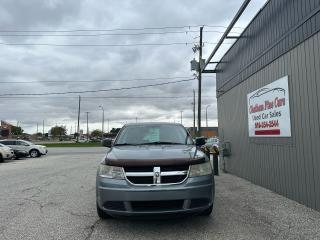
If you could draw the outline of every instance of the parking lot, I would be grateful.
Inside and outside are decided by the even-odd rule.
[[[209,217],[194,216],[180,219],[162,220],[138,220],[120,219],[100,220],[96,214],[95,193],[95,177],[97,165],[102,158],[106,149],[102,148],[51,148],[48,155],[40,158],[9,161],[0,164],[0,239],[134,239],[320,239],[320,213],[312,210],[288,199],[229,174],[223,174],[216,178],[216,195],[214,209],[214,213]]]

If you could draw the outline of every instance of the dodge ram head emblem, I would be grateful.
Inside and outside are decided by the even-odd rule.
[[[161,182],[161,171],[160,167],[154,167],[153,170],[154,175],[153,179],[153,183],[156,184],[160,184]]]

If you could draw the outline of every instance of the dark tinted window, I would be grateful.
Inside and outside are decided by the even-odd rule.
[[[16,142],[17,141],[4,140],[6,141],[1,141],[0,143],[4,144],[5,145],[16,145],[15,141]]]

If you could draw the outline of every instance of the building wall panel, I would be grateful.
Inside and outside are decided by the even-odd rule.
[[[225,55],[215,69],[219,71],[217,75],[217,95],[220,96],[243,81],[262,68],[319,31],[320,31],[320,0],[310,0],[306,1],[296,0],[270,0],[244,31],[241,36]]]
[[[219,134],[222,141],[230,141],[232,156],[224,158],[226,170],[232,173],[306,205],[320,211],[320,95],[320,33],[317,33],[266,66],[222,95],[218,99]],[[292,138],[249,138],[248,133],[247,100],[247,94],[284,76],[289,75],[289,89]]]

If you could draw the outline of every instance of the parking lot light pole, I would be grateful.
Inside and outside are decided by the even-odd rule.
[[[78,113],[77,128],[77,138],[76,142],[78,143],[79,142],[80,128],[80,116],[81,102],[81,96],[79,96],[78,105]]]
[[[207,105],[206,108],[206,126],[208,129],[208,120],[207,113],[208,107],[212,106],[211,105]]]
[[[87,141],[89,141],[89,131],[88,118],[89,112],[86,112],[87,120]]]
[[[104,110],[103,106],[100,105],[99,107],[102,111],[102,128],[101,139],[103,139],[104,131]]]

